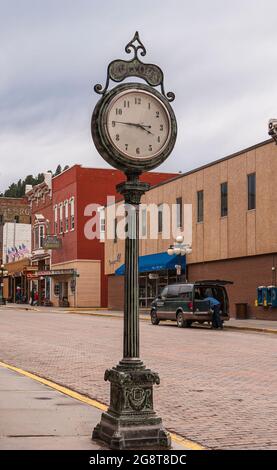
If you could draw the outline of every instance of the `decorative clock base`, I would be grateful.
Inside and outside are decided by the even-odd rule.
[[[93,439],[99,439],[107,443],[111,449],[158,448],[170,448],[171,444],[171,439],[169,433],[164,430],[162,423],[162,419],[157,416],[153,409],[153,384],[159,384],[159,378],[158,374],[146,368],[140,360],[136,359],[124,359],[119,363],[117,367],[105,371],[105,380],[109,380],[111,384],[111,392],[110,405],[108,411],[102,414],[100,423],[94,428],[92,436]]]

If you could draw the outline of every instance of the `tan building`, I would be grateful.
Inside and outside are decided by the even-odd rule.
[[[152,187],[142,199],[142,203],[169,204],[192,204],[192,254],[187,256],[187,270],[186,275],[189,281],[204,279],[226,279],[235,282],[229,289],[231,315],[235,316],[235,303],[248,303],[248,316],[259,318],[277,319],[277,309],[266,309],[254,307],[256,296],[256,288],[261,285],[276,285],[277,241],[277,146],[271,139],[181,175],[168,182]],[[124,241],[105,240],[105,273],[109,275],[108,290],[108,305],[113,308],[123,308],[123,277],[113,274],[124,262]],[[147,307],[166,282],[175,282],[177,273],[172,270],[161,269],[150,276],[147,272],[140,273],[140,307]],[[173,239],[164,239],[160,233],[157,239],[140,240],[140,256],[166,252]]]

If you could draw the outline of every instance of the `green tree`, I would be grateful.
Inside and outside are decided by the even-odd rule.
[[[54,176],[60,175],[59,174],[62,172],[62,168],[60,164],[59,164],[56,169]]]

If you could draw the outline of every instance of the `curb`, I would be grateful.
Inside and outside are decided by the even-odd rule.
[[[262,333],[266,333],[277,334],[277,329],[275,330],[266,328],[262,328],[242,326],[229,325],[225,326],[224,324],[224,329],[228,329],[241,330],[258,332]]]

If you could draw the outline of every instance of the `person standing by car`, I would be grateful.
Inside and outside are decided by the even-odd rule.
[[[210,306],[212,310],[212,328],[215,329],[223,329],[223,326],[222,321],[220,315],[220,302],[215,298],[210,296],[204,298],[205,301],[209,301],[210,302]]]

